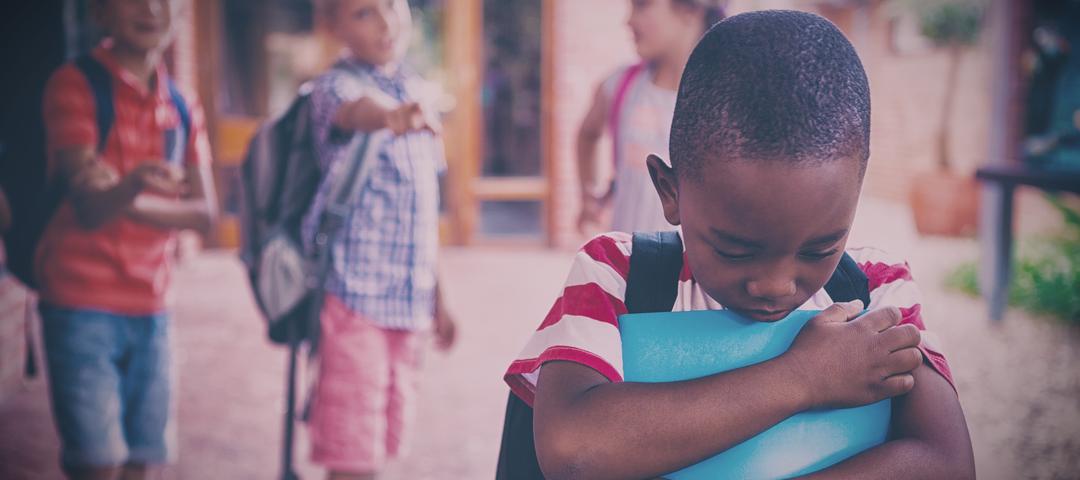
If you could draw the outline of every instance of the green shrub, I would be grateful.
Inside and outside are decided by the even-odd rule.
[[[1036,238],[1026,244],[1021,254],[1014,262],[1009,295],[1009,303],[1032,312],[1051,315],[1080,324],[1080,213],[1067,207],[1057,197],[1048,196],[1049,201],[1062,215],[1066,227],[1059,234],[1049,237]],[[945,283],[947,288],[974,295],[979,292],[977,266],[972,262],[959,265],[946,278]]]

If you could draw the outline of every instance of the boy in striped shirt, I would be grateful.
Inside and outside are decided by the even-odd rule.
[[[874,249],[847,250],[868,277],[871,300],[865,315],[860,301],[834,304],[823,288],[844,252],[869,154],[869,93],[867,77],[853,47],[831,23],[816,15],[782,10],[740,14],[717,24],[702,39],[690,57],[680,85],[670,139],[671,165],[652,155],[647,162],[668,222],[680,227],[685,253],[674,311],[730,309],[756,321],[778,321],[797,309],[825,310],[807,324],[786,353],[768,362],[684,382],[646,384],[623,381],[618,316],[627,312],[625,297],[631,250],[630,234],[614,233],[594,238],[577,255],[563,293],[505,376],[514,393],[533,407],[537,458],[547,478],[650,478],[684,468],[732,447],[802,410],[864,405],[894,396],[890,440],[812,476],[871,478],[972,478],[974,470],[970,439],[947,364],[923,332],[918,293],[906,263]]]

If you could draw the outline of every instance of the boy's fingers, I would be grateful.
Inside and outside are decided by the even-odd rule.
[[[917,346],[921,340],[921,333],[915,325],[909,324],[905,324],[886,329],[881,335],[881,339],[882,345],[890,351],[895,352],[903,349]]]
[[[451,323],[440,325],[437,330],[437,343],[440,348],[445,350],[450,348],[454,343],[456,336],[456,327]]]
[[[885,307],[868,312],[854,321],[870,326],[874,332],[881,332],[900,323],[902,316],[898,308],[894,307]]]
[[[887,373],[891,375],[910,373],[921,365],[923,360],[922,352],[915,348],[907,348],[891,353],[888,358],[888,362]]]
[[[893,375],[883,380],[883,389],[887,397],[893,397],[908,393],[915,386],[915,380],[913,375],[909,373],[902,373],[904,374]]]
[[[823,322],[830,323],[842,323],[847,321],[858,314],[864,309],[861,300],[855,300],[850,302],[835,303],[827,308],[816,316]]]
[[[145,186],[146,190],[159,194],[166,195],[173,195],[182,193],[183,185],[166,178],[156,177],[150,177],[145,180]]]

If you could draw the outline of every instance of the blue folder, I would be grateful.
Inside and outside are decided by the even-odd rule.
[[[774,358],[786,351],[805,323],[819,311],[795,311],[783,320],[771,323],[748,320],[728,311],[704,311],[623,315],[619,319],[622,343],[624,379],[637,382],[666,382],[686,380],[744,367]],[[870,405],[846,409],[807,411],[795,415],[759,434],[705,461],[665,476],[671,480],[717,479],[723,478],[754,479],[790,478],[820,470],[886,441],[892,406],[888,399]]]

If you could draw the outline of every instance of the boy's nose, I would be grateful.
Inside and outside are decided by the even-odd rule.
[[[169,0],[144,0],[146,1],[140,2],[142,7],[143,13],[149,14],[151,16],[155,17],[161,14],[166,7]]]
[[[785,278],[776,278],[772,279],[762,279],[749,281],[746,285],[747,292],[750,296],[761,299],[773,300],[785,298],[795,295],[797,291],[795,282],[791,279]]]

